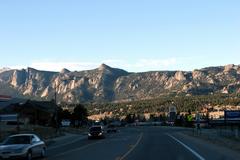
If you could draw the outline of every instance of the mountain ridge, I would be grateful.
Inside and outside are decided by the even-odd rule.
[[[35,98],[50,99],[54,98],[54,93],[57,92],[58,101],[73,102],[100,102],[129,101],[154,98],[162,95],[175,94],[195,95],[221,93],[240,93],[240,65],[231,64],[223,66],[213,66],[200,69],[196,69],[192,71],[159,71],[137,72],[130,72],[117,68],[113,68],[105,64],[101,64],[98,68],[90,70],[78,71],[71,71],[65,68],[64,68],[59,72],[47,71],[43,71],[28,67],[29,68],[20,70],[14,69],[0,69],[0,94],[4,86],[4,93],[8,95],[7,88],[11,88],[8,94],[13,94],[13,90],[17,92],[16,95],[21,95]]]

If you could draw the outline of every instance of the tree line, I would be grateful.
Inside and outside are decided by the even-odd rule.
[[[170,105],[172,105],[176,106],[178,112],[198,111],[202,109],[204,106],[209,105],[213,106],[220,105],[229,105],[236,106],[240,104],[240,95],[236,94],[215,94],[211,95],[204,95],[188,96],[184,95],[174,96],[163,96],[158,98],[147,100],[142,100],[130,102],[116,103],[107,103],[89,104],[85,104],[86,108],[88,108],[89,113],[90,115],[103,113],[106,112],[112,113],[112,115],[117,117],[124,116],[131,114],[155,113],[162,112],[168,112],[168,109]]]
[[[68,110],[63,110],[61,105],[58,107],[57,116],[58,125],[60,125],[62,121],[66,119],[71,121],[71,125],[75,127],[79,127],[83,125],[87,125],[88,121],[87,116],[88,118],[88,111],[84,105],[82,104],[69,104],[70,106],[74,108],[72,113]]]

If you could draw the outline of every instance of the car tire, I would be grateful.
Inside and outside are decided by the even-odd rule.
[[[32,160],[32,152],[30,151],[28,151],[26,156],[26,160]]]
[[[46,149],[44,148],[42,148],[41,155],[42,158],[46,157]]]

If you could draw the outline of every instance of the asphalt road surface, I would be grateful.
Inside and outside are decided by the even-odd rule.
[[[107,134],[106,139],[92,140],[88,140],[87,136],[81,137],[60,145],[55,146],[53,145],[49,147],[47,151],[49,156],[44,160],[203,160],[207,159],[212,160],[223,160],[240,159],[239,153],[230,150],[223,147],[208,143],[205,141],[190,137],[180,133],[185,129],[166,127],[157,126],[155,127],[131,127],[121,128],[118,133]]]

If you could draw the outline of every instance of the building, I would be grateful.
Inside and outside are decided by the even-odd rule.
[[[52,121],[54,121],[56,113],[57,106],[54,101],[39,101],[23,99],[16,98],[12,98],[6,99],[6,97],[5,96],[2,100],[0,96],[0,113],[1,115],[10,114],[18,114],[20,120],[24,122],[25,123],[41,125],[47,126],[51,124]]]

